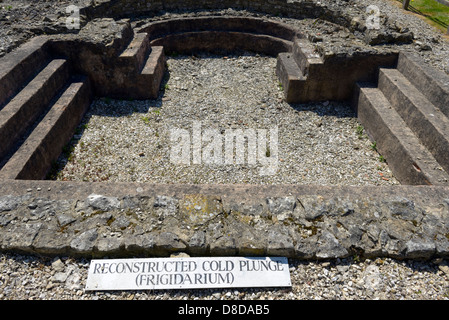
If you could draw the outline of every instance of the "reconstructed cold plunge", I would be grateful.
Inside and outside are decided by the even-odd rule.
[[[449,247],[449,167],[448,76],[425,65],[419,58],[401,51],[377,51],[368,43],[360,50],[337,53],[321,52],[306,33],[284,21],[315,18],[302,4],[279,1],[278,6],[250,2],[260,14],[219,14],[207,5],[200,15],[194,5],[182,14],[156,15],[157,9],[145,9],[146,18],[122,19],[130,8],[106,1],[101,6],[82,8],[89,19],[77,33],[37,37],[0,59],[0,250],[53,255],[67,254],[89,256],[163,256],[180,250],[193,255],[277,255],[305,259],[329,259],[353,255],[416,258],[448,257]],[[326,16],[330,25],[345,25],[345,18],[335,14]],[[271,14],[275,11],[290,16],[284,20]],[[63,158],[65,168],[57,168]],[[338,154],[332,144],[339,144]]]

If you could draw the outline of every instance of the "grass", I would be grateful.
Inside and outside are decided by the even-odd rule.
[[[411,0],[409,6],[408,11],[409,11],[422,16],[427,20],[429,24],[435,27],[444,33],[446,33],[449,25],[449,7],[439,3],[434,0]],[[402,0],[398,0],[402,5]]]
[[[283,91],[283,86],[281,82],[279,80],[278,84],[279,90],[282,91]]]
[[[358,125],[356,130],[357,132],[358,137],[359,139],[363,139],[364,135],[363,136],[364,132],[364,127],[362,125]]]
[[[149,117],[145,116],[141,117],[141,118],[145,124],[149,125],[150,124],[150,120]]]

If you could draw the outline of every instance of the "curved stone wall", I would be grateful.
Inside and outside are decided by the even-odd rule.
[[[298,31],[284,24],[264,19],[248,17],[233,17],[213,16],[211,17],[183,18],[160,21],[150,23],[136,30],[137,33],[148,33],[151,46],[163,46],[166,52],[173,51],[183,53],[190,53],[196,51],[204,51],[213,52],[243,50],[266,54],[276,57],[280,52],[292,52],[293,42],[297,37],[304,37]]]
[[[219,31],[240,32],[256,34],[262,34],[291,41],[297,36],[302,37],[304,36],[287,24],[260,18],[249,17],[215,16],[207,16],[205,17],[179,18],[174,19],[151,22],[141,27],[137,28],[136,32],[145,32],[150,35],[149,39],[152,40],[163,37],[169,34],[192,32],[213,31]]]

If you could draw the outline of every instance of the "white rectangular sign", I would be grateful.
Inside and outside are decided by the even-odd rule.
[[[91,260],[86,286],[86,290],[150,290],[159,289],[224,288],[253,287],[291,287],[291,282],[287,258],[282,257],[193,257],[189,258],[151,258],[129,259],[115,259]]]

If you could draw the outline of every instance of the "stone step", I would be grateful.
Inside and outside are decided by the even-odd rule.
[[[122,63],[126,64],[127,66],[131,67],[135,70],[141,71],[145,63],[149,53],[150,49],[149,41],[149,37],[147,33],[137,33],[126,49],[123,51],[119,57]]]
[[[306,83],[306,78],[303,74],[302,71],[296,62],[294,58],[292,53],[280,53],[277,58],[277,63],[276,72],[279,79],[280,83],[283,87],[285,100],[289,103],[293,101],[301,100],[301,96],[304,92],[304,87]]]
[[[421,144],[419,140],[396,111],[381,91],[377,88],[366,86],[357,82],[356,89],[358,93],[357,113],[359,122],[363,125],[371,140],[376,142],[376,146],[379,153],[384,156],[395,177],[403,184],[412,185],[449,185],[449,176],[428,150]]]
[[[396,69],[390,69],[380,68],[378,86],[388,100],[405,122],[419,139],[424,146],[429,150],[444,169],[449,173],[449,119],[436,107],[400,72]]]
[[[313,46],[307,39],[298,38],[293,41],[292,53],[282,53],[278,55],[277,74],[286,90],[284,93],[285,99],[288,103],[304,103],[331,100],[347,100],[346,96],[351,96],[353,84],[357,80],[357,76],[349,76],[345,79],[338,75],[340,62],[337,61],[329,72],[329,66],[326,66],[322,58],[315,50]],[[337,73],[333,74],[334,70]]]
[[[305,76],[313,75],[319,73],[324,64],[324,62],[319,54],[315,52],[313,45],[306,39],[297,38],[293,43],[293,56],[296,62]]]
[[[63,148],[70,140],[76,128],[91,102],[91,89],[89,83],[88,78],[82,77],[71,82],[62,93],[43,118],[19,148],[0,171],[0,179],[13,179],[36,180],[44,179],[53,162],[58,158]]]
[[[397,68],[429,101],[443,112],[447,118],[449,116],[449,76],[446,74],[429,66],[416,56],[406,52],[399,52]]]
[[[159,96],[160,85],[164,76],[165,68],[165,61],[164,47],[160,46],[151,46],[151,52],[140,74],[137,79],[137,89],[142,98],[151,99],[155,99]]]
[[[6,105],[9,100],[21,90],[22,86],[31,80],[48,61],[49,57],[45,48],[48,41],[48,37],[37,37],[27,42],[11,53],[0,59],[0,110]]]
[[[292,46],[292,56],[306,80],[306,83],[301,87],[301,91],[290,96],[295,97],[287,101],[290,103],[305,103],[331,100],[338,101],[346,101],[351,99],[354,93],[354,86],[356,82],[370,82],[377,81],[378,71],[379,67],[392,67],[397,65],[397,53],[392,52],[374,53],[368,55],[362,52],[355,52],[350,55],[337,55],[329,53],[320,53],[316,46],[307,39],[298,35],[298,38],[294,39]]]
[[[39,118],[57,92],[65,85],[69,77],[70,70],[68,62],[63,59],[54,59],[10,101],[0,112],[0,163],[11,149],[27,131],[32,124]]]

